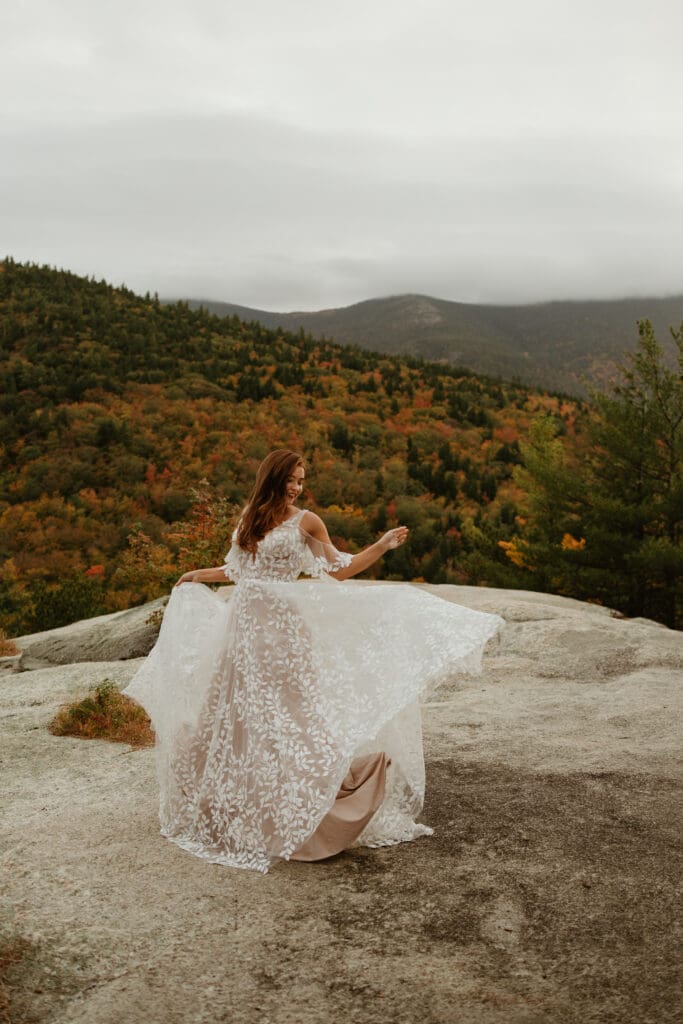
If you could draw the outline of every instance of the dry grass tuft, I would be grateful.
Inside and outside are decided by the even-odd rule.
[[[0,629],[0,657],[5,656],[10,656],[20,654],[20,650],[14,642],[6,637],[4,630]]]
[[[136,748],[152,746],[155,740],[154,733],[148,716],[138,704],[121,694],[113,682],[105,679],[90,695],[83,699],[61,708],[49,726],[49,730],[53,735],[62,736],[68,735],[86,739],[105,739],[110,741],[127,743]]]
[[[160,628],[163,619],[165,608],[159,608],[150,614],[146,619],[144,624]]]

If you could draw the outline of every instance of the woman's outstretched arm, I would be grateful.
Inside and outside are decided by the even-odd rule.
[[[227,583],[226,574],[223,567],[206,568],[194,570],[184,573],[176,583],[176,587],[183,583],[190,582],[201,583],[218,582]]]
[[[386,551],[393,549],[404,543],[408,535],[408,527],[400,526],[386,532],[378,541],[352,556],[351,563],[347,566],[331,573],[336,579],[341,581],[351,578],[366,569],[384,555]],[[300,523],[301,528],[322,545],[328,545],[333,548],[326,526],[320,517],[309,511],[305,511]]]

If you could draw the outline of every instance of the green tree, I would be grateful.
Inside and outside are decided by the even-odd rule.
[[[506,545],[508,558],[534,574],[536,586],[610,605],[632,616],[649,616],[677,628],[683,623],[683,550],[682,546],[683,496],[683,328],[671,332],[679,350],[679,371],[668,367],[649,320],[639,320],[639,347],[622,368],[623,380],[608,393],[593,392],[594,414],[589,424],[588,443],[582,454],[572,453],[560,438],[557,423],[548,417],[535,422],[528,441],[521,446],[524,465],[516,470],[517,480],[527,489],[528,522],[520,540]]]
[[[68,577],[59,583],[51,586],[43,579],[33,579],[28,588],[28,595],[32,608],[29,618],[29,630],[48,630],[68,624],[78,620],[90,618],[103,612],[103,596],[101,580],[87,578],[82,575]]]

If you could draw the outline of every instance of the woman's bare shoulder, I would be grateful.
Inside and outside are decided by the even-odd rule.
[[[317,514],[309,510],[305,510],[299,521],[300,527],[306,532],[313,536],[326,535],[327,531],[323,521]]]

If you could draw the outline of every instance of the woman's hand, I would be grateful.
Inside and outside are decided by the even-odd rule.
[[[380,543],[386,551],[396,548],[404,543],[408,537],[409,529],[403,525],[386,532],[380,539]]]
[[[196,582],[196,570],[194,571],[189,571],[183,574],[179,579],[174,586],[177,587],[183,583],[190,582]]]

